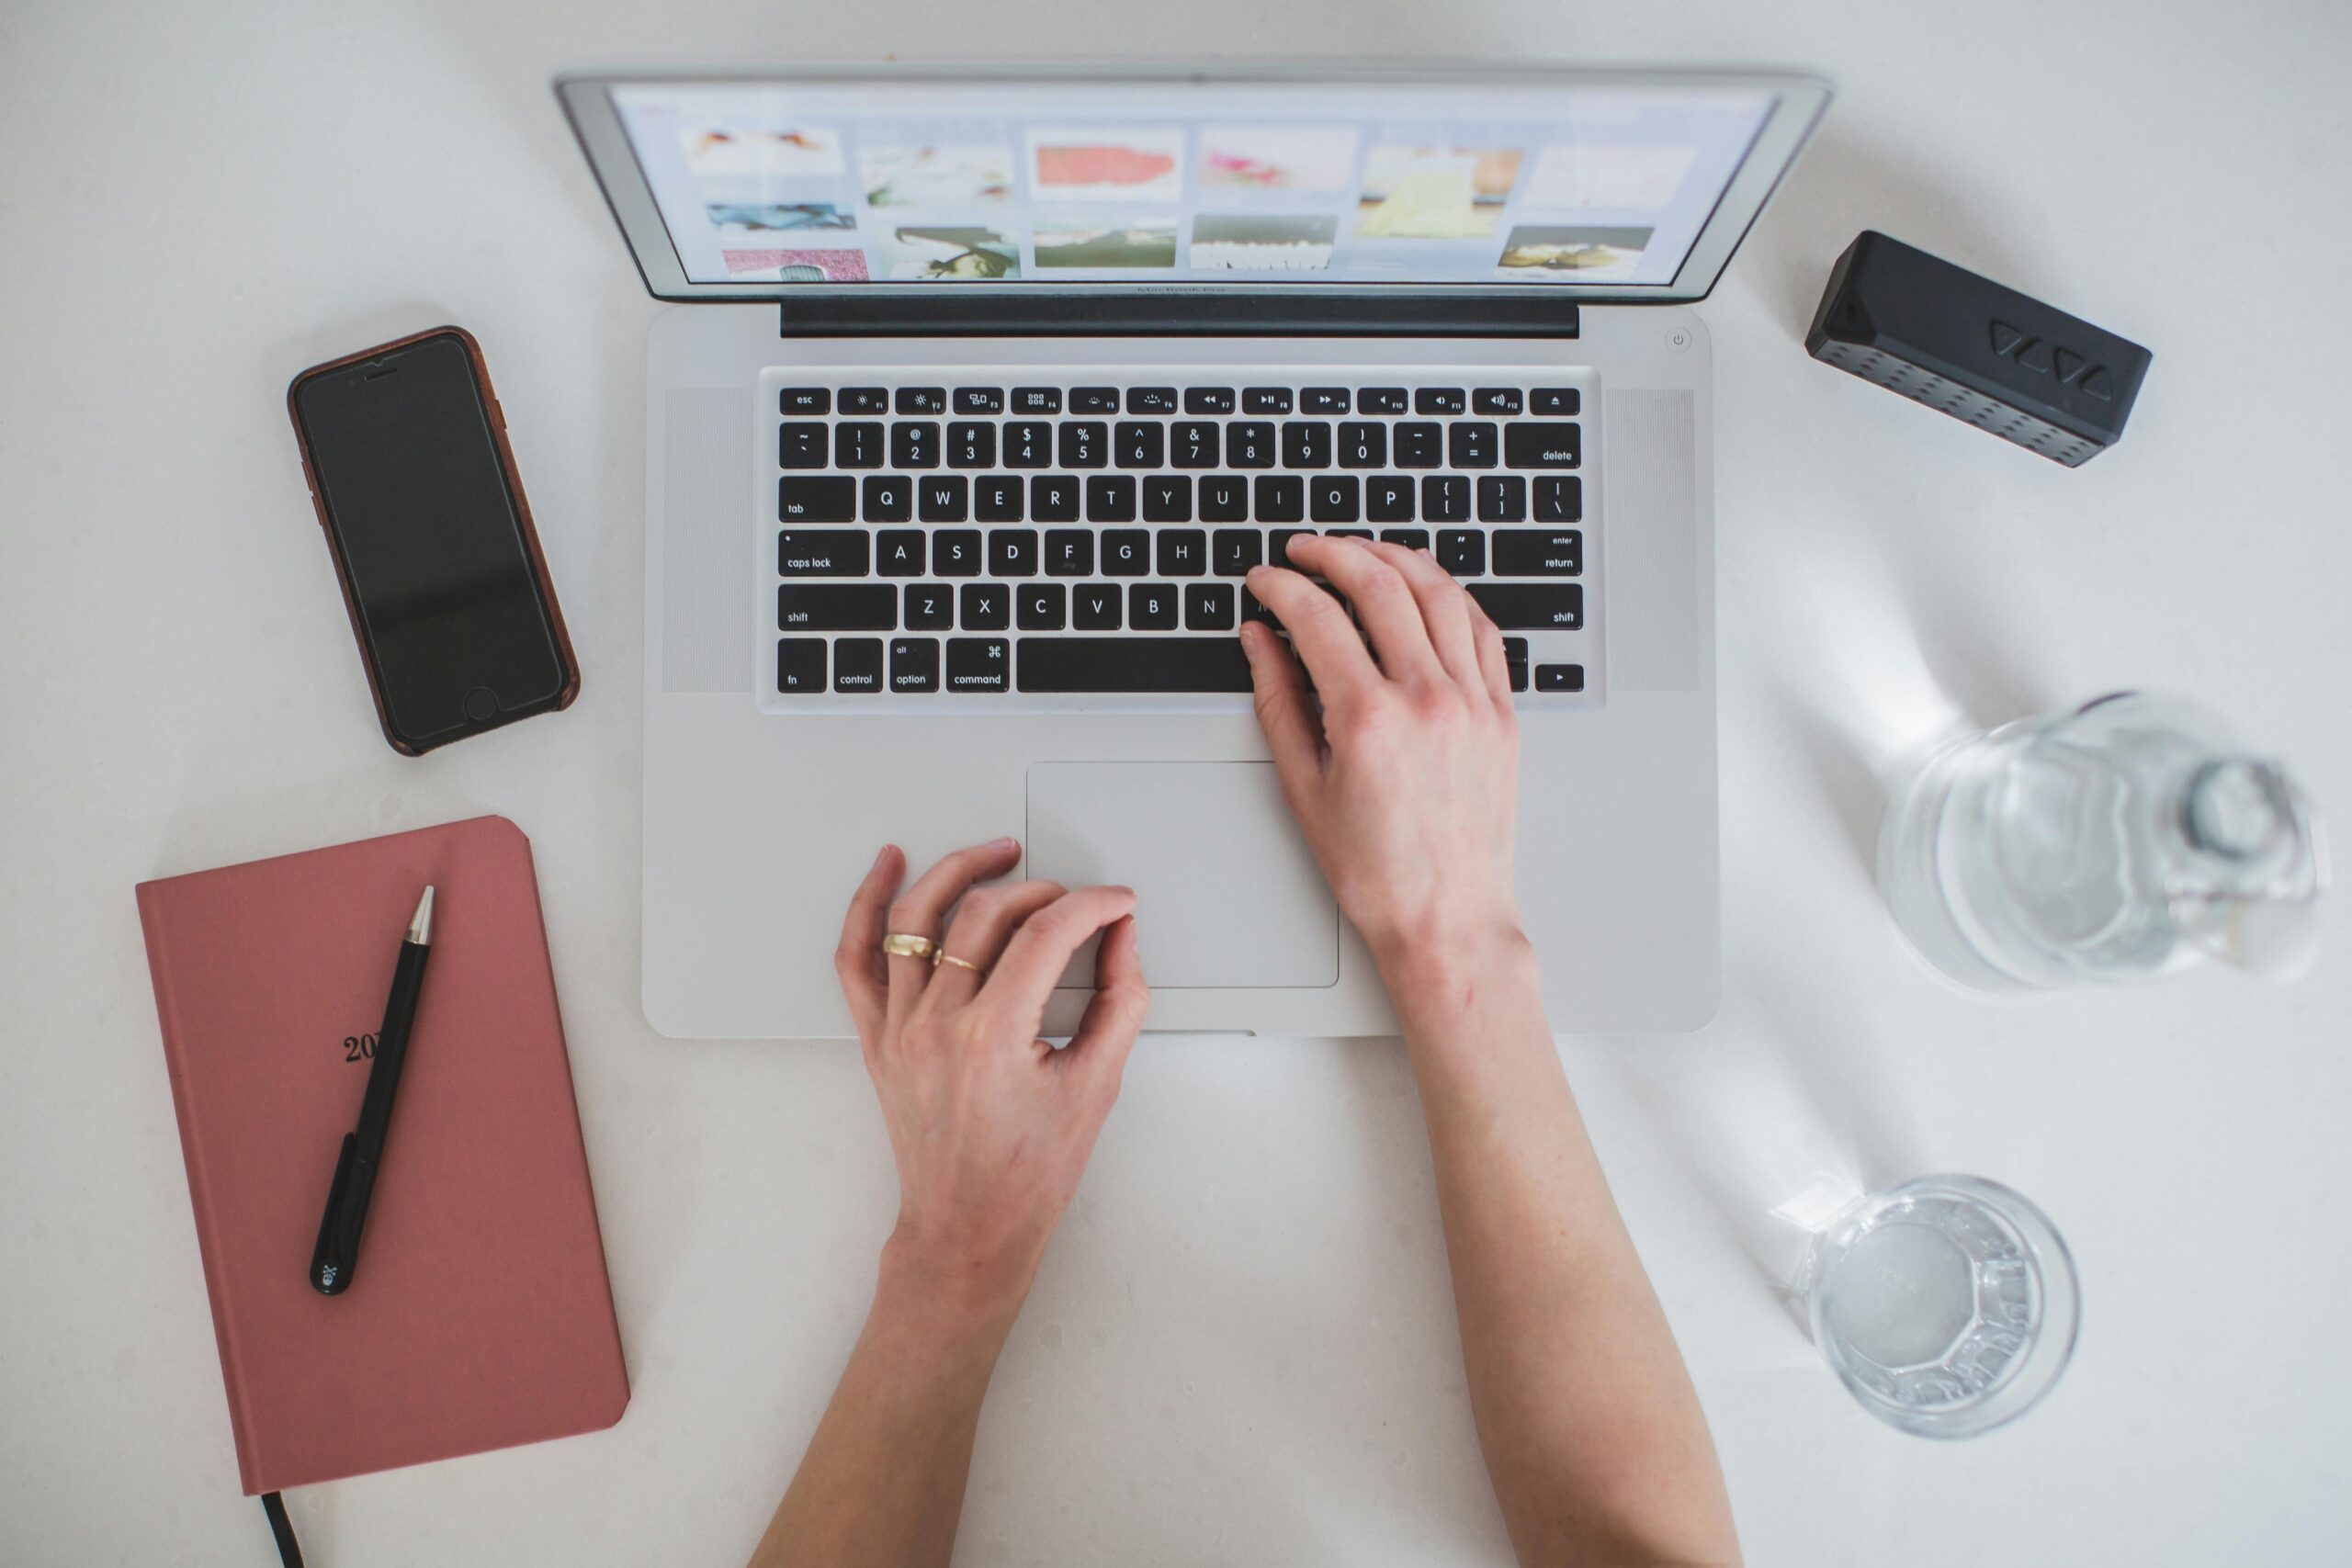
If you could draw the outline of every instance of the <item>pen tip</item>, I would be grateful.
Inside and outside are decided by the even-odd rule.
[[[435,895],[435,888],[429,884],[424,890],[407,931],[406,942],[421,945],[429,945]]]

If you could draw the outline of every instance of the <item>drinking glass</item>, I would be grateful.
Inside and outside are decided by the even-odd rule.
[[[2007,1187],[1963,1174],[1920,1178],[1853,1201],[1816,1234],[1804,1272],[1804,1304],[1815,1343],[1856,1399],[1873,1415],[1905,1433],[1945,1439],[1977,1436],[2018,1417],[2046,1395],[2068,1363],[2076,1337],[2080,1295],[2075,1266],[2061,1235],[2039,1208]]]

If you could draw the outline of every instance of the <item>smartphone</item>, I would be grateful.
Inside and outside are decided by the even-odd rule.
[[[465,330],[447,325],[302,371],[288,388],[288,406],[317,514],[327,537],[385,737],[395,750],[413,756],[486,729],[570,705],[579,692],[580,676],[479,346]]]

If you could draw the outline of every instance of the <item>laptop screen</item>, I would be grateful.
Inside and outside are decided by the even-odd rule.
[[[800,286],[1085,284],[1270,286],[1497,285],[1631,295],[1671,289],[1780,106],[1781,92],[1767,81],[1690,79],[1333,80],[612,80],[602,85],[686,284],[765,285],[772,295]]]

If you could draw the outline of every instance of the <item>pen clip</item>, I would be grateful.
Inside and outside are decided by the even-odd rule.
[[[335,1255],[335,1247],[357,1144],[356,1134],[345,1134],[342,1143],[311,1262],[310,1278],[312,1287],[323,1295],[339,1294],[348,1281],[347,1259]]]

